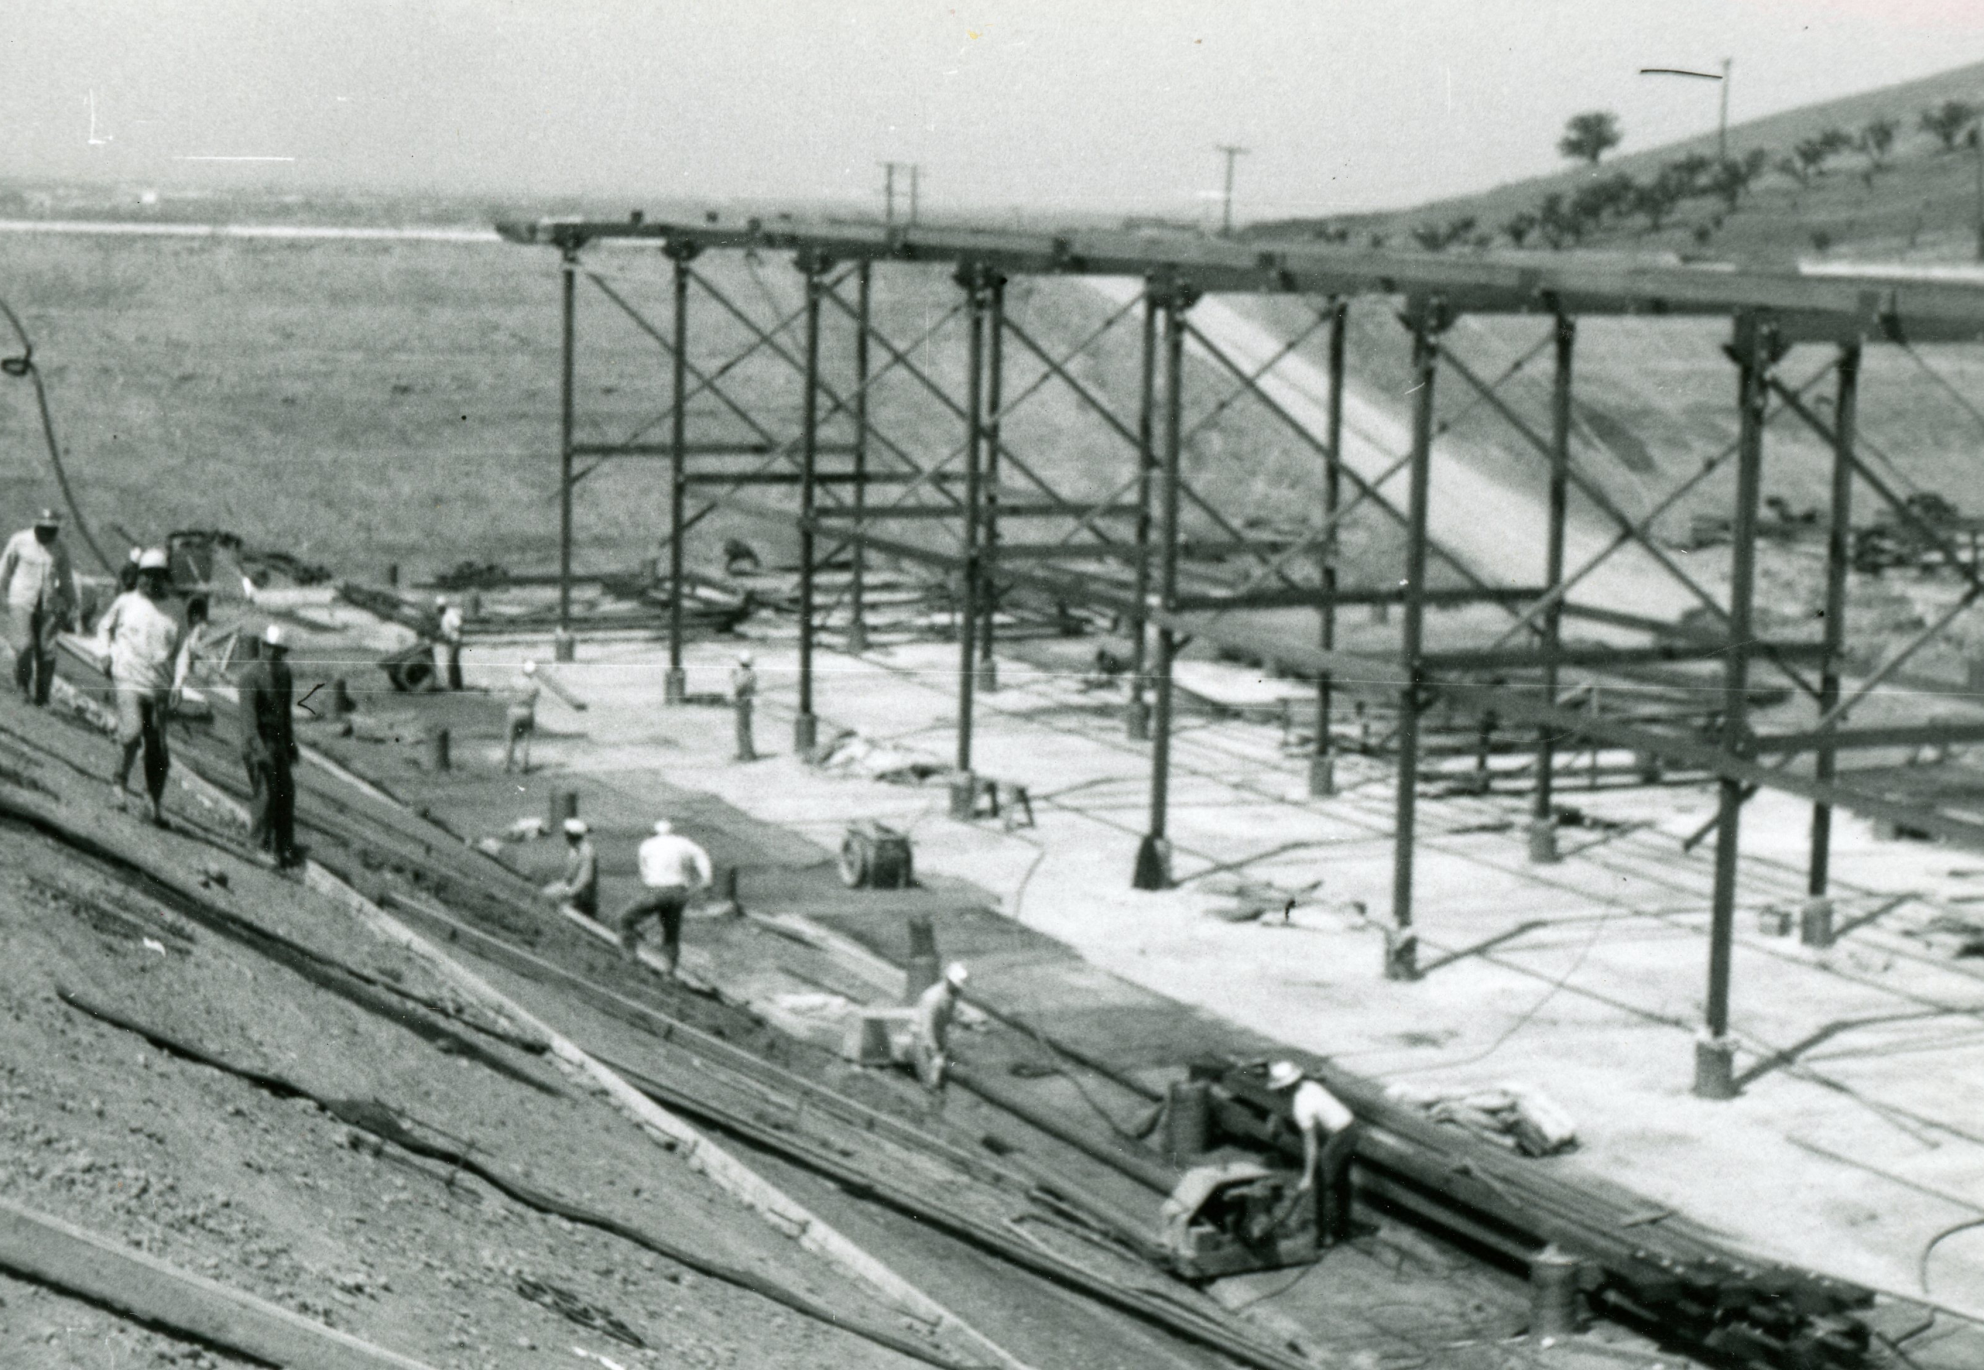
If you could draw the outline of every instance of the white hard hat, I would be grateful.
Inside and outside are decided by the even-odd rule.
[[[1285,1060],[1279,1060],[1272,1063],[1268,1073],[1268,1084],[1271,1089],[1278,1090],[1292,1088],[1303,1079],[1302,1071],[1292,1062]]]
[[[531,660],[526,660],[523,664],[522,669],[522,673],[526,675],[533,675],[536,670],[536,663]]]
[[[128,554],[127,561],[131,564],[135,565],[141,562],[144,554],[143,549],[136,547],[132,547]]]
[[[443,608],[447,607],[449,602],[447,596],[443,595],[437,595],[435,601],[437,607]]]
[[[160,548],[145,549],[138,558],[137,564],[140,571],[153,570],[163,571],[169,569],[169,558],[167,552]]]
[[[945,968],[944,975],[945,981],[955,988],[962,989],[968,979],[968,970],[962,962],[952,962]]]
[[[740,651],[737,655],[737,661],[742,665],[749,666],[753,664],[754,659],[753,654],[749,651]]]
[[[43,508],[35,519],[35,527],[58,528],[61,522],[59,514],[51,508]]]
[[[286,635],[280,625],[272,623],[267,626],[264,635],[264,642],[271,647],[286,647]]]
[[[653,830],[656,835],[670,835],[673,831],[672,823],[666,819],[656,820],[653,826]]]
[[[585,836],[589,831],[589,826],[584,820],[576,817],[568,817],[563,822],[563,829],[566,834],[574,836]]]

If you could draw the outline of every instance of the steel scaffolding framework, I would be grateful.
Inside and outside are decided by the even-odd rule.
[[[628,222],[501,223],[506,239],[557,249],[561,270],[560,655],[569,655],[575,463],[641,455],[669,461],[669,702],[683,700],[685,537],[719,507],[795,526],[800,544],[797,747],[814,746],[819,567],[843,549],[850,558],[848,648],[867,645],[867,560],[873,555],[946,572],[959,590],[955,814],[974,812],[974,695],[997,687],[994,626],[1002,596],[1032,594],[1121,616],[1133,639],[1126,731],[1151,745],[1149,813],[1132,878],[1144,890],[1171,884],[1168,813],[1176,654],[1192,638],[1316,677],[1311,795],[1334,793],[1334,700],[1389,671],[1397,710],[1393,889],[1384,973],[1414,978],[1413,885],[1422,717],[1433,703],[1535,731],[1532,860],[1554,861],[1554,754],[1572,738],[1708,773],[1718,786],[1715,840],[1704,1035],[1697,1044],[1695,1090],[1708,1098],[1735,1094],[1728,1015],[1741,807],[1762,787],[1811,801],[1809,893],[1827,895],[1832,811],[1838,807],[1960,843],[1984,847],[1984,821],[1923,798],[1841,783],[1837,756],[1848,749],[1984,739],[1984,724],[1939,722],[1848,729],[1847,717],[1984,593],[1984,576],[1862,456],[1857,420],[1862,349],[1872,343],[1984,339],[1984,288],[1863,276],[1818,276],[1538,256],[1458,257],[1095,232],[1058,234],[876,225]],[[1572,369],[1580,316],[1729,318],[1738,433],[1646,514],[1633,518],[1575,458]],[[1443,374],[1498,417],[1547,470],[1548,530],[1539,585],[1494,585],[1429,534],[1437,385]],[[1771,641],[1754,633],[1757,528],[1767,424],[1785,415],[1813,429],[1832,454],[1822,637]],[[1966,579],[1958,602],[1848,689],[1843,663],[1852,503],[1862,487]],[[1299,537],[1251,537],[1184,476],[1180,457],[1192,433],[1244,398],[1323,464],[1319,517]],[[669,359],[668,441],[579,444],[574,436],[575,293],[583,276]],[[1411,348],[1410,449],[1374,478],[1341,461],[1347,301],[1360,295],[1393,298]],[[1002,419],[1048,384],[1060,384],[1120,442],[1130,470],[1102,499],[1072,499],[1004,439]],[[1613,714],[1564,697],[1564,671],[1615,672],[1685,661],[1721,663],[1719,722],[1714,737]],[[1535,424],[1490,380],[1448,341],[1461,315],[1538,315],[1549,331],[1525,357],[1552,354],[1549,414]],[[1143,288],[1068,352],[1056,355],[1006,310],[1009,279],[1129,276]],[[1732,560],[1726,601],[1699,582],[1650,536],[1656,520],[1733,460]],[[1319,301],[1312,321],[1263,363],[1249,367],[1192,323],[1191,310],[1205,293],[1279,294]],[[1603,562],[1627,547],[1650,559],[1700,606],[1714,626],[1675,624],[1570,596]],[[805,286],[799,310],[763,324],[693,263],[710,251],[790,254]],[[951,269],[958,302],[916,342],[900,346],[875,327],[871,294],[876,271]],[[659,329],[581,255],[605,242],[657,246],[671,264],[671,327]],[[960,441],[935,457],[891,440],[870,421],[872,387],[899,374],[958,426]],[[1393,586],[1339,583],[1339,530],[1357,510],[1373,510],[1404,533],[1404,572]],[[1134,315],[1141,334],[1137,412],[1126,418],[1072,370],[1075,361]],[[1262,378],[1317,332],[1327,337],[1329,392],[1320,433],[1267,391]],[[781,438],[725,380],[754,355],[789,367],[801,385],[799,433]],[[1818,722],[1805,732],[1758,735],[1750,714],[1753,667],[1772,672],[1812,699]],[[1460,651],[1428,648],[1426,609],[1456,603],[1498,606],[1511,620],[1494,641]],[[1357,604],[1402,607],[1397,652],[1346,651],[1338,644],[1338,609]],[[692,297],[709,301],[750,344],[713,367],[692,357]],[[912,355],[953,316],[963,318],[967,356],[961,397]],[[1572,490],[1614,530],[1603,552],[1568,566],[1565,531]],[[1184,426],[1187,346],[1231,386],[1191,430]],[[748,428],[748,442],[691,442],[689,404],[707,396]],[[852,328],[853,385],[838,388],[822,373],[822,330],[830,317]],[[1314,610],[1314,632],[1234,622],[1235,610]],[[1780,369],[1799,345],[1831,348],[1826,364],[1796,385]],[[1585,621],[1637,640],[1570,644],[1565,620]],[[797,511],[753,503],[739,492],[773,485],[797,490]],[[1009,344],[1042,369],[1033,383],[1008,394]],[[956,529],[954,546],[916,540],[899,525]],[[1830,422],[1808,398],[1828,378],[1835,387]],[[1240,558],[1251,568],[1237,584],[1207,563]],[[1034,541],[1005,538],[1011,524],[1057,531]],[[823,443],[824,424],[851,423],[851,442]],[[1382,489],[1403,473],[1402,503]],[[692,514],[689,489],[713,491]],[[1458,585],[1430,584],[1435,565]],[[1204,535],[1185,536],[1186,509]]]

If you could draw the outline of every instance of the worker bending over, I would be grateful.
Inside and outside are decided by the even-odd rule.
[[[461,664],[464,628],[464,617],[460,608],[454,605],[444,595],[436,598],[436,609],[438,617],[438,641],[442,650],[445,686],[449,690],[460,691],[464,688]]]
[[[15,654],[14,669],[16,683],[30,703],[39,706],[47,704],[54,671],[54,645],[57,634],[67,628],[78,606],[67,547],[59,540],[60,518],[51,508],[42,510],[31,527],[12,535],[0,556],[0,588],[4,588],[8,615],[8,642]]]
[[[754,668],[753,657],[749,650],[737,654],[736,665],[730,675],[730,690],[734,710],[736,758],[739,762],[750,762],[758,758],[754,748],[753,715],[758,683]]]
[[[504,759],[504,769],[506,773],[515,769],[518,744],[522,743],[522,769],[527,774],[529,770],[530,741],[535,729],[535,710],[542,687],[536,677],[536,662],[527,659],[511,684],[506,715],[506,737]]]
[[[114,805],[123,809],[131,766],[142,749],[146,791],[150,800],[151,822],[165,826],[162,805],[169,765],[165,725],[184,687],[188,666],[183,625],[165,602],[169,562],[165,550],[153,548],[141,554],[137,589],[119,595],[107,610],[98,628],[98,648],[108,661],[107,671],[114,685],[117,737],[123,748],[112,787]]]
[[[242,756],[250,784],[250,843],[257,851],[268,855],[280,870],[294,866],[299,861],[294,839],[295,792],[292,768],[299,754],[293,731],[293,685],[284,632],[279,626],[269,625],[260,643],[249,639],[250,658],[237,683]]]
[[[674,976],[679,961],[681,929],[686,906],[698,891],[712,884],[713,872],[708,854],[693,841],[675,834],[667,819],[655,822],[654,833],[638,848],[638,870],[644,892],[614,920],[623,951],[631,958],[637,954],[639,925],[650,917],[658,919],[662,932],[662,951],[668,974]]]
[[[942,976],[918,997],[912,1017],[912,1046],[916,1072],[924,1087],[933,1093],[942,1091],[949,1068],[948,1042],[951,1028],[969,974],[962,963],[954,962],[947,966]]]
[[[1320,1241],[1329,1246],[1347,1237],[1350,1208],[1349,1166],[1356,1142],[1356,1118],[1352,1111],[1318,1081],[1307,1078],[1294,1063],[1284,1060],[1272,1063],[1267,1081],[1271,1090],[1292,1091],[1289,1113],[1303,1140],[1303,1170],[1297,1191],[1316,1207],[1316,1226]],[[1322,1182],[1320,1195],[1316,1186],[1319,1176]]]
[[[598,883],[596,850],[590,840],[588,823],[576,816],[563,821],[563,831],[567,844],[566,864],[561,878],[542,887],[541,894],[565,910],[571,910],[596,921],[598,917]]]

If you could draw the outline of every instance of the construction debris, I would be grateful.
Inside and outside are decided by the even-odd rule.
[[[1486,1089],[1447,1089],[1396,1082],[1385,1089],[1387,1099],[1420,1110],[1435,1122],[1456,1126],[1503,1147],[1534,1157],[1554,1155],[1577,1147],[1576,1125],[1568,1113],[1542,1092],[1530,1087],[1509,1085]]]

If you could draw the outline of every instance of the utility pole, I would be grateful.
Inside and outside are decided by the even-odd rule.
[[[1718,130],[1718,166],[1728,161],[1727,136],[1730,82],[1733,59],[1725,57],[1721,62],[1720,108]]]
[[[1984,262],[1984,131],[1984,124],[1973,124],[1969,132],[1967,141],[1972,150],[1976,171],[1977,261]]]
[[[1233,198],[1236,160],[1239,156],[1248,154],[1249,149],[1232,145],[1219,145],[1216,150],[1223,154],[1225,158],[1222,223],[1221,236],[1231,236],[1233,223]]]
[[[909,224],[913,227],[917,225],[919,212],[920,164],[911,163],[908,168],[910,175],[909,204]]]
[[[895,196],[895,174],[899,163],[892,161],[882,161],[881,165],[885,173],[884,189],[885,201],[885,226],[892,226],[894,222]]]

